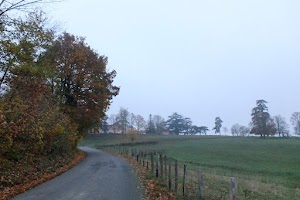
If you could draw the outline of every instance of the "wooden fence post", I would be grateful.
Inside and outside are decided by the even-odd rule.
[[[166,177],[168,177],[168,185],[169,191],[171,191],[172,185],[172,179],[171,168],[171,164],[172,164],[170,160],[169,163],[169,171],[168,175],[170,175]]]
[[[199,199],[202,200],[204,199],[204,181],[202,169],[201,171],[199,168],[198,173],[198,179],[199,189],[198,187],[199,191]]]
[[[160,177],[163,178],[163,159],[162,154],[159,155],[160,167]]]
[[[139,158],[139,163],[141,166],[142,162],[142,154],[140,150],[139,152],[139,156],[140,160]]]
[[[182,185],[183,189],[183,196],[187,195],[186,194],[186,180],[187,172],[186,165],[184,165],[183,176],[183,187]]]
[[[147,171],[149,168],[148,164],[149,165],[148,159],[146,162],[146,167]]]
[[[175,161],[175,191],[177,194],[178,190],[178,163],[176,159]]]
[[[154,159],[153,152],[151,152],[151,175],[155,174],[154,173]]]
[[[158,175],[159,171],[158,160],[158,155],[156,155],[156,176],[158,179],[159,173]]]
[[[168,176],[166,175],[168,175],[167,172],[167,159],[165,155],[164,158],[164,173],[165,175],[164,176],[166,181]]]
[[[237,198],[237,178],[235,177],[231,177],[230,192],[230,200],[236,200]]]

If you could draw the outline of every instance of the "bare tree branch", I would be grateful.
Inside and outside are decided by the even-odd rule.
[[[0,5],[0,16],[1,16],[6,13],[12,10],[14,10],[22,8],[26,8],[26,7],[34,4],[47,3],[59,2],[61,0],[21,0],[13,2],[10,2],[6,0],[1,0]]]
[[[2,0],[0,4],[0,9],[1,7],[5,1],[6,0]]]

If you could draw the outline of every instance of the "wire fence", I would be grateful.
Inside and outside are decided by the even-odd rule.
[[[206,178],[204,173],[200,168],[196,170],[194,169],[189,169],[187,164],[180,163],[175,159],[167,156],[162,153],[164,152],[152,151],[144,151],[129,147],[121,146],[108,146],[100,148],[106,151],[116,153],[121,155],[124,157],[129,157],[133,158],[136,162],[147,170],[150,175],[160,181],[164,187],[166,187],[170,192],[174,192],[176,199],[225,199],[235,200],[239,199],[238,197],[237,182],[237,177],[232,177],[228,178],[222,177],[221,183],[215,184],[209,181],[206,182]],[[220,180],[220,177],[217,178]]]

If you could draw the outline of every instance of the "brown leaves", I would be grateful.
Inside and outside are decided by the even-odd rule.
[[[5,167],[1,161],[0,168],[0,200],[4,200],[12,198],[18,194],[30,189],[59,175],[75,165],[81,161],[85,157],[85,153],[81,152],[77,152],[75,156],[70,156],[60,157],[57,159],[51,161],[45,157],[43,158],[39,158],[39,165],[38,162],[33,163],[21,162],[16,164],[16,163],[9,162],[10,167]]]
[[[68,33],[65,33],[56,40],[54,44],[46,53],[47,62],[52,66],[54,87],[53,88],[54,92],[61,101],[63,111],[69,115],[79,126],[79,130],[83,130],[100,123],[102,118],[105,116],[105,112],[109,105],[113,96],[118,95],[119,88],[113,85],[113,80],[117,72],[113,71],[108,73],[106,68],[107,62],[107,58],[104,56],[100,56],[85,43],[84,38],[76,37]]]
[[[164,200],[175,199],[175,197],[174,193],[170,192],[165,188],[161,187],[161,183],[159,183],[159,180],[149,178],[149,170],[148,172],[145,168],[138,164],[137,163],[134,159],[127,157],[124,158],[134,167],[134,168],[139,177],[141,183],[142,183],[145,190],[146,191],[147,199],[152,200]]]

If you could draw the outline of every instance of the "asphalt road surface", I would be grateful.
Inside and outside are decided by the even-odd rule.
[[[79,148],[88,153],[87,154],[87,158],[82,161],[76,166],[57,177],[26,192],[15,197],[14,200],[89,200],[136,200],[143,199],[144,195],[136,174],[131,166],[124,160],[112,155],[106,153],[102,151],[85,147]]]

